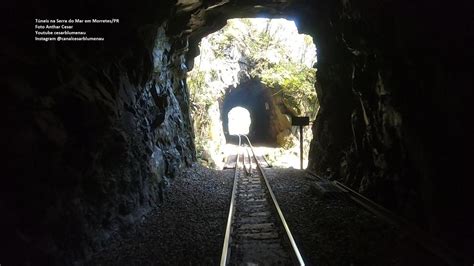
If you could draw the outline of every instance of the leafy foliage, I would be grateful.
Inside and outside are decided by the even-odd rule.
[[[290,23],[283,20],[257,19],[233,19],[228,21],[227,26],[203,39],[200,46],[201,55],[195,59],[195,65],[194,70],[188,73],[188,83],[191,99],[191,110],[196,134],[195,139],[199,157],[200,153],[213,145],[209,136],[213,135],[213,119],[209,113],[216,108],[216,103],[224,94],[224,89],[229,86],[238,83],[237,72],[244,72],[250,77],[259,79],[274,91],[273,95],[280,98],[289,110],[293,110],[295,115],[305,115],[315,118],[318,105],[314,86],[316,79],[316,69],[312,68],[316,58],[315,49],[311,36],[298,35],[296,26],[289,27]]]
[[[314,87],[316,73],[315,69],[306,67],[306,66],[293,63],[289,63],[285,63],[279,64],[271,68],[264,69],[259,75],[263,83],[270,87],[274,88],[276,91],[274,95],[280,94],[286,106],[292,107],[297,113],[297,115],[304,115],[315,116],[317,105],[317,98]]]
[[[206,149],[206,142],[211,134],[211,121],[208,114],[211,106],[217,102],[216,94],[212,92],[207,84],[208,79],[206,77],[212,76],[212,73],[203,71],[195,70],[188,75],[188,87],[190,91],[191,115],[192,113],[194,128],[197,129],[201,129],[195,131],[195,142],[197,150],[201,152]]]
[[[259,78],[264,83],[275,90],[275,95],[279,95],[287,106],[295,110],[297,115],[308,115],[314,117],[317,110],[318,103],[314,86],[316,79],[316,69],[312,68],[312,64],[315,56],[311,54],[311,49],[315,49],[311,37],[305,34],[302,40],[302,45],[296,47],[292,40],[285,40],[281,33],[284,29],[281,24],[273,24],[271,19],[264,21],[263,26],[258,26],[250,19],[242,19],[239,21],[230,20],[227,27],[223,29],[224,37],[217,43],[224,53],[230,51],[232,46],[236,47],[242,55],[242,60],[247,62],[249,75],[254,78]]]

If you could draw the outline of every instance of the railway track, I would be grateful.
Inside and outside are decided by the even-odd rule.
[[[444,262],[447,265],[453,266],[458,265],[469,265],[468,260],[456,251],[453,250],[440,240],[434,238],[430,235],[420,229],[415,225],[378,204],[359,193],[349,187],[338,181],[334,181],[330,182],[324,179],[312,172],[307,170],[307,173],[317,178],[319,182],[325,183],[337,189],[341,193],[332,195],[334,197],[344,200],[348,200],[360,206],[369,212],[372,213],[385,221],[398,227],[402,230],[409,233],[407,235],[421,247]]]
[[[304,265],[304,262],[266,177],[259,158],[255,154],[252,146],[247,136],[239,134],[239,144],[235,162],[234,182],[220,265]]]

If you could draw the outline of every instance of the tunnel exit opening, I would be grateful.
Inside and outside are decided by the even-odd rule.
[[[233,108],[239,107],[247,109],[251,122],[246,133],[254,145],[280,149],[275,158],[286,155],[285,162],[294,161],[287,158],[299,155],[298,133],[291,125],[291,116],[308,116],[313,120],[318,109],[318,104],[315,87],[316,81],[316,48],[311,36],[298,33],[295,22],[284,19],[254,18],[228,19],[226,27],[202,39],[199,45],[199,56],[193,59],[193,70],[188,73],[187,83],[190,93],[191,113],[195,134],[195,141],[198,160],[203,164],[219,168],[225,145],[233,142],[234,129],[231,125],[231,117],[227,115]],[[312,138],[312,132],[307,130],[305,136],[305,161],[309,148],[309,144]]]
[[[228,123],[229,133],[231,135],[248,135],[249,133],[249,128],[251,124],[251,119],[250,114],[248,110],[242,107],[234,107],[229,111],[227,115],[228,119]]]

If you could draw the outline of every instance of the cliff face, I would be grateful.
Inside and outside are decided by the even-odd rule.
[[[5,73],[8,83],[3,105],[8,111],[6,133],[7,137],[3,145],[9,152],[6,166],[9,178],[2,178],[1,208],[5,218],[8,239],[14,239],[11,244],[12,254],[21,253],[28,254],[26,261],[68,264],[97,252],[112,239],[126,234],[163,200],[163,190],[182,167],[188,166],[195,158],[188,107],[189,103],[185,82],[184,50],[178,47],[180,42],[164,33],[169,27],[164,16],[133,17],[124,15],[128,7],[120,7],[117,14],[111,11],[102,15],[123,16],[121,24],[107,27],[106,41],[101,43],[40,43],[25,40],[15,47],[12,43],[4,49],[10,69]],[[50,9],[50,15],[66,16],[58,6],[57,13]],[[80,10],[84,16],[95,7],[87,6]],[[171,5],[159,4],[152,9],[166,8],[171,11]],[[37,10],[39,16],[48,16]]]
[[[472,96],[472,68],[465,58],[472,58],[472,51],[465,49],[467,43],[472,43],[474,33],[461,29],[460,25],[473,25],[460,14],[473,9],[468,4],[454,8],[420,2],[416,3],[392,2],[377,3],[370,1],[343,1],[339,3],[327,4],[319,3],[314,9],[329,23],[318,23],[315,28],[307,29],[315,34],[318,50],[318,92],[321,108],[313,128],[315,135],[310,153],[310,168],[323,175],[342,181],[442,238],[452,240],[462,238],[462,231],[469,227],[469,211],[458,203],[469,201],[467,188],[471,182],[466,175],[469,164],[465,157],[472,142],[469,137],[467,114]],[[457,242],[458,247],[465,247],[467,242]],[[459,227],[453,230],[454,223]]]
[[[44,262],[66,264],[82,260],[103,247],[110,239],[121,236],[133,229],[143,216],[159,203],[168,180],[195,159],[192,128],[190,123],[185,75],[197,52],[197,44],[201,37],[223,26],[227,18],[261,16],[294,18],[300,30],[313,36],[318,50],[318,92],[320,111],[313,127],[315,135],[310,153],[310,169],[346,183],[449,240],[459,238],[472,223],[466,218],[469,208],[460,203],[468,200],[470,182],[465,173],[468,168],[472,132],[467,127],[472,96],[472,66],[467,59],[473,58],[471,47],[473,37],[470,5],[448,8],[439,4],[367,1],[319,1],[310,3],[295,0],[256,4],[251,1],[240,3],[232,1],[153,1],[121,3],[108,1],[99,6],[93,0],[63,6],[30,1],[26,10],[19,6],[6,8],[5,39],[1,49],[7,68],[1,75],[7,84],[1,103],[7,112],[2,143],[7,155],[6,169],[0,190],[3,235],[12,240],[8,252],[26,254],[21,258],[27,263]],[[120,17],[120,24],[96,30],[107,40],[99,43],[37,43],[31,39],[33,18],[50,17],[109,17]],[[468,246],[460,240],[456,240],[460,248]]]

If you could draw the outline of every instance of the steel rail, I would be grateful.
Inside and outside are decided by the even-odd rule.
[[[333,184],[341,190],[341,191],[349,193],[351,199],[369,211],[392,224],[410,232],[409,237],[422,246],[426,250],[441,259],[449,265],[460,265],[461,261],[467,261],[467,259],[462,256],[439,240],[433,237],[408,221],[389,210],[371,200],[338,181],[333,181]]]
[[[441,241],[435,238],[403,218],[352,189],[349,187],[338,181],[331,181],[339,190],[348,194],[348,198],[363,208],[389,223],[404,229],[411,233],[407,235],[427,251],[441,259],[449,265],[462,265],[461,261],[466,261],[468,260],[457,252],[453,250]],[[311,170],[306,170],[307,173],[317,178],[321,181],[325,180]]]
[[[242,162],[244,170],[247,176],[251,175],[252,168],[251,157],[249,152],[248,149],[244,149],[246,150],[242,153]],[[246,162],[246,158],[248,158],[248,163]],[[242,142],[242,147],[244,147],[244,145]],[[246,155],[247,152],[247,157]]]
[[[237,180],[238,166],[240,154],[241,142],[241,137],[239,134],[239,142],[238,146],[235,166],[234,175],[233,190],[232,188],[231,202],[229,210],[229,213],[227,221],[226,230],[221,257],[220,265],[222,266],[226,265],[228,257],[229,257],[229,244],[232,227],[232,222],[235,209],[235,197],[237,189]]]
[[[272,190],[268,180],[256,156],[252,145],[249,139],[246,135],[243,135],[247,140],[250,148],[255,159],[257,167],[261,174],[264,180],[275,207],[286,233],[289,240],[293,249],[294,254],[300,265],[304,266],[305,264],[303,259],[294,239],[284,216],[282,212],[275,196]]]
[[[260,156],[265,162],[268,166],[269,168],[273,167],[268,161],[263,154],[262,156]]]

